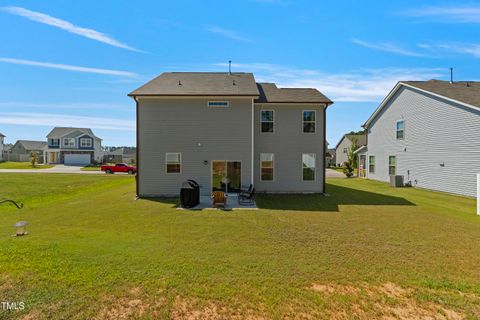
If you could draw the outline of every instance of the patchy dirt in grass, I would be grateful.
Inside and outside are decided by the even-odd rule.
[[[466,315],[462,312],[451,309],[436,303],[428,302],[421,303],[415,300],[413,295],[415,291],[411,288],[405,288],[390,282],[381,285],[373,286],[366,283],[361,283],[357,286],[330,284],[313,284],[309,289],[322,294],[328,301],[333,300],[328,306],[333,310],[327,310],[330,314],[330,318],[335,319],[352,319],[350,318],[365,319],[378,318],[386,320],[402,319],[403,320],[412,319],[435,320],[456,320],[465,319]],[[338,305],[333,296],[344,296],[355,302],[347,306],[348,310],[345,310],[345,306]]]
[[[224,306],[219,303],[209,302],[207,304],[199,305],[197,301],[193,300],[187,300],[177,297],[174,304],[171,314],[171,319],[178,320],[182,319],[191,320],[215,320],[224,319],[241,320],[239,319],[258,320],[265,319],[264,317],[249,309],[236,310],[232,308]]]

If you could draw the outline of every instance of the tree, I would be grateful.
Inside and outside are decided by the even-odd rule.
[[[354,171],[357,166],[357,156],[355,152],[358,148],[357,143],[356,145],[357,141],[354,137],[354,139],[352,139],[352,145],[348,148],[347,153],[347,161],[345,164],[343,171],[345,175],[349,178],[353,175]]]
[[[36,167],[36,165],[38,162],[38,157],[39,157],[37,152],[33,151],[31,151],[30,156],[30,160],[32,167]]]

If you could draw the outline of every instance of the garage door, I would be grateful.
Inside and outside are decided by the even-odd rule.
[[[67,165],[87,165],[91,163],[91,158],[90,154],[68,154],[64,155],[64,164]]]

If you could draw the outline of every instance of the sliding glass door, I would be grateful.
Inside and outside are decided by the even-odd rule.
[[[229,193],[236,193],[240,192],[241,186],[241,161],[226,161],[222,160],[220,161],[212,161],[212,191],[223,191]]]

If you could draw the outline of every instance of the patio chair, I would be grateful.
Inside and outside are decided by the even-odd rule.
[[[240,205],[242,205],[253,204],[254,202],[255,187],[254,189],[252,185],[252,189],[250,191],[242,192],[239,194],[238,199]]]
[[[212,207],[214,207],[214,208],[218,205],[222,205],[225,209],[227,205],[227,196],[224,192],[220,191],[214,191],[212,194],[211,198],[212,200]]]

